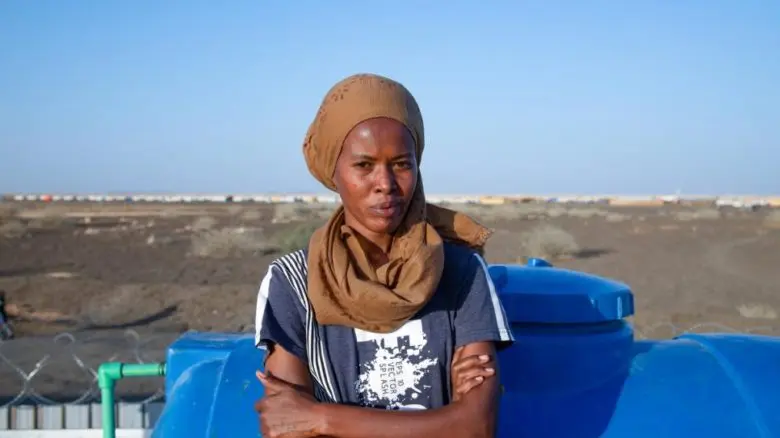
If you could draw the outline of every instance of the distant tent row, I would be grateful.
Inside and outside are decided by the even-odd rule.
[[[82,195],[21,194],[3,196],[4,200],[20,202],[88,202],[93,203],[97,202],[116,203],[238,203],[254,202],[259,203],[288,203],[303,202],[334,203],[338,202],[338,197],[326,195],[322,196],[300,195],[282,195],[278,196],[270,195],[178,195],[146,195],[142,194],[132,195],[102,195],[98,194]]]
[[[439,204],[468,204],[499,205],[535,202],[540,203],[569,204],[595,204],[619,206],[659,206],[669,204],[710,205],[716,207],[729,207],[754,210],[763,207],[780,207],[780,197],[742,196],[681,196],[673,195],[651,196],[542,196],[520,195],[513,196],[479,195],[434,195],[428,197],[428,202]],[[93,194],[16,194],[1,197],[7,201],[28,202],[151,203],[323,203],[328,204],[341,202],[337,195],[290,194],[286,195],[236,195],[230,194],[218,195],[176,194],[171,195],[151,194],[111,195]]]

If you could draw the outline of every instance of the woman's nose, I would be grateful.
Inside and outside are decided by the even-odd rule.
[[[376,191],[384,193],[389,193],[395,191],[397,188],[397,183],[394,172],[393,172],[391,167],[387,166],[377,166],[377,172],[375,182]]]

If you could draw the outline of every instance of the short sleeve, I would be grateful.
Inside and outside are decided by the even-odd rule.
[[[255,343],[258,348],[266,347],[270,344],[277,344],[306,363],[305,334],[305,310],[300,300],[278,266],[271,264],[261,283],[257,298]]]
[[[456,306],[454,321],[455,343],[456,348],[475,342],[494,341],[499,349],[509,346],[515,341],[503,307],[498,296],[484,260],[480,255],[473,253],[469,260]]]

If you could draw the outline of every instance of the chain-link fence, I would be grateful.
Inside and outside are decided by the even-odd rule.
[[[100,400],[97,370],[101,363],[112,361],[132,363],[164,362],[167,346],[178,337],[179,333],[158,333],[129,330],[108,330],[93,332],[63,333],[47,337],[26,337],[0,342],[0,430],[61,429],[96,429],[101,427]],[[147,429],[152,427],[161,412],[164,401],[163,380],[158,378],[123,379],[116,384],[118,427],[134,429]]]
[[[62,333],[52,337],[20,338],[0,343],[0,398],[0,407],[30,403],[51,405],[58,404],[75,404],[99,401],[99,390],[97,382],[97,370],[102,362],[118,361],[130,363],[164,362],[166,347],[180,334],[140,333],[133,330],[84,333]],[[117,386],[117,399],[138,402],[159,399],[164,395],[160,379],[134,379],[125,386],[122,380]]]
[[[160,333],[126,330],[83,333],[62,333],[52,337],[24,338],[0,342],[0,431],[11,429],[61,429],[78,428],[87,429],[100,427],[100,392],[98,386],[97,370],[102,362],[117,361],[128,363],[153,363],[165,361],[166,349],[181,333]],[[152,428],[165,403],[163,378],[133,378],[118,381],[115,392],[119,427],[145,429]],[[762,326],[739,330],[715,323],[707,323],[681,329],[670,323],[659,323],[635,328],[636,339],[667,339],[684,333],[731,332],[778,335],[772,326]]]

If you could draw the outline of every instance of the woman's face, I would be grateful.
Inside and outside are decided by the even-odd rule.
[[[344,206],[347,223],[366,238],[380,237],[392,234],[401,223],[412,198],[417,183],[418,173],[413,136],[404,125],[396,120],[385,118],[373,118],[365,121],[355,126],[347,136],[336,164],[334,180]]]

